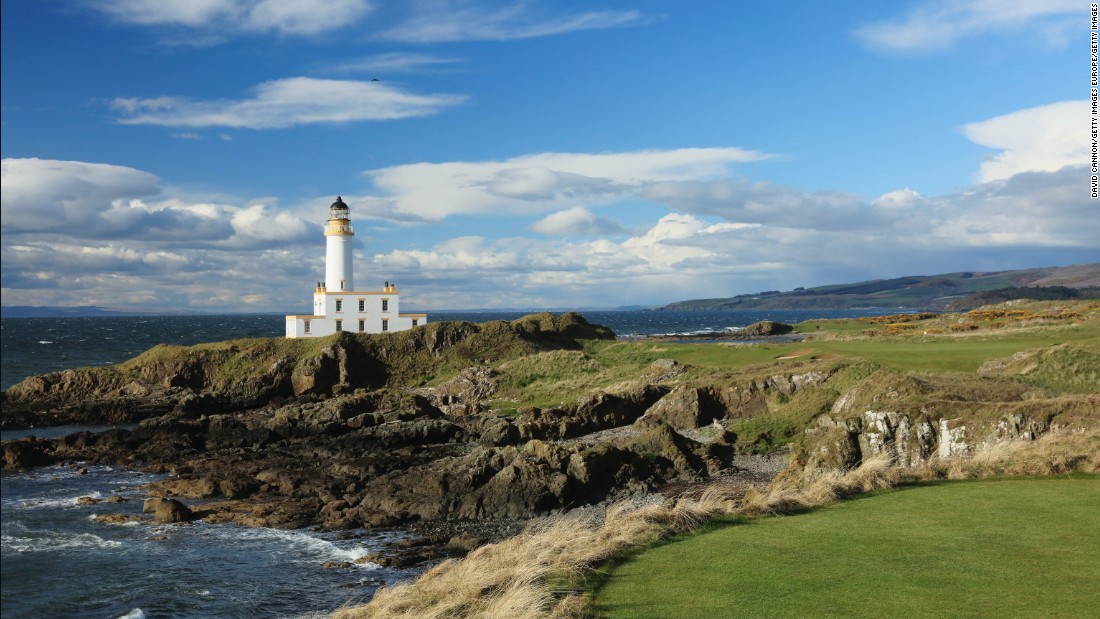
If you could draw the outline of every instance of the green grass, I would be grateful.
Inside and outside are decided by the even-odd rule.
[[[596,611],[604,618],[843,617],[1094,617],[1100,600],[1100,477],[1080,476],[1070,478],[1016,479],[919,485],[867,496],[801,515],[754,519],[745,524],[730,524],[680,538],[638,554],[611,571],[595,598]]]
[[[665,385],[734,383],[780,374],[795,374],[841,365],[875,365],[903,372],[932,373],[974,372],[986,361],[1008,357],[1018,352],[1068,342],[1085,351],[1100,351],[1100,320],[1092,319],[1077,325],[1030,325],[1025,328],[983,331],[962,336],[950,334],[933,335],[863,336],[863,331],[880,330],[882,326],[856,320],[820,321],[798,325],[801,330],[822,335],[806,341],[786,344],[687,343],[632,341],[586,341],[583,350],[555,351],[513,359],[496,365],[502,373],[498,394],[499,408],[518,408],[524,406],[553,407],[568,404],[597,391],[622,391],[637,388],[662,373],[651,368],[653,361],[668,357],[692,368],[685,374],[665,381]],[[777,427],[752,427],[748,422],[736,431],[759,436],[759,449],[784,443],[792,436],[791,424],[780,423]],[[1046,388],[1062,387],[1062,377],[1037,374],[1030,382]],[[1091,359],[1079,354],[1073,365],[1090,365]],[[1090,388],[1084,385],[1069,391],[1088,392]],[[805,416],[795,415],[800,423]]]

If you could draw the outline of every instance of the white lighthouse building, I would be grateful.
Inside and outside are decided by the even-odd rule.
[[[427,323],[427,314],[419,313],[403,314],[399,312],[399,295],[395,285],[387,281],[380,291],[356,291],[354,285],[352,250],[354,232],[349,219],[349,209],[339,196],[330,208],[330,216],[325,226],[326,246],[325,282],[318,282],[315,290],[312,315],[286,315],[286,337],[291,338],[327,336],[340,331],[375,333],[404,330]]]

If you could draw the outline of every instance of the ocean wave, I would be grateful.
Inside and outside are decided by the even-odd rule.
[[[305,530],[284,530],[260,528],[242,529],[237,527],[227,526],[210,529],[225,536],[230,543],[276,543],[289,552],[293,552],[305,561],[322,563],[330,561],[345,561],[353,563],[372,552],[380,549],[385,540],[376,537],[369,540],[346,541],[340,544],[322,538]],[[357,564],[365,569],[376,569],[380,567],[372,563]]]
[[[38,343],[39,344],[46,345],[55,343],[53,341],[43,340],[39,340]]]
[[[84,497],[100,500],[104,499],[103,493],[96,491],[79,493],[77,496],[70,496],[58,498],[36,497],[27,498],[15,501],[13,507],[26,510],[49,508],[66,508],[80,505],[79,500]]]
[[[0,536],[0,547],[6,552],[10,551],[22,553],[39,552],[53,552],[78,548],[91,548],[100,549],[117,548],[123,546],[122,542],[105,539],[96,535],[87,533],[77,533],[42,532],[39,536],[34,537]]]
[[[135,608],[125,614],[117,618],[120,619],[146,619],[146,616],[144,612],[141,608]]]

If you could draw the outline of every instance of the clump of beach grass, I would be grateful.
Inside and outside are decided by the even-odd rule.
[[[1083,431],[1055,430],[1035,440],[993,444],[979,448],[972,456],[933,460],[916,467],[897,467],[885,453],[867,460],[851,471],[787,471],[764,490],[752,488],[740,498],[712,488],[697,499],[668,500],[648,505],[621,503],[610,506],[601,517],[593,517],[591,510],[581,510],[536,520],[518,535],[477,549],[461,560],[447,560],[422,574],[417,580],[380,589],[368,604],[340,609],[332,615],[332,619],[365,619],[402,618],[571,619],[585,616],[587,605],[586,583],[598,567],[630,550],[650,545],[676,534],[693,531],[718,516],[762,516],[802,512],[863,493],[926,480],[977,478],[1020,475],[1037,476],[1075,472],[1100,473],[1100,428]]]
[[[538,519],[516,536],[477,549],[461,560],[447,560],[428,571],[415,581],[380,589],[368,605],[340,609],[332,619],[407,618],[441,619],[470,617],[524,619],[576,616],[583,607],[583,580],[593,569],[629,548],[651,544],[671,534],[693,530],[714,516],[729,512],[731,501],[719,492],[710,492],[695,500],[670,501],[638,507],[625,503],[612,505],[597,519],[584,510]]]

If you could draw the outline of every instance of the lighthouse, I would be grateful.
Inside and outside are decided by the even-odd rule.
[[[324,232],[326,239],[326,270],[325,285],[327,289],[339,291],[354,289],[352,254],[354,231],[350,221],[350,210],[339,195],[336,200],[330,207],[330,216],[325,226]]]
[[[350,209],[339,195],[329,208],[329,219],[325,222],[324,233],[326,241],[325,278],[323,282],[318,282],[314,291],[313,315],[286,315],[286,338],[320,337],[339,332],[380,333],[404,330],[427,323],[427,313],[399,313],[400,299],[396,284],[386,281],[380,290],[355,290],[353,270],[353,252],[354,230],[350,220]]]

